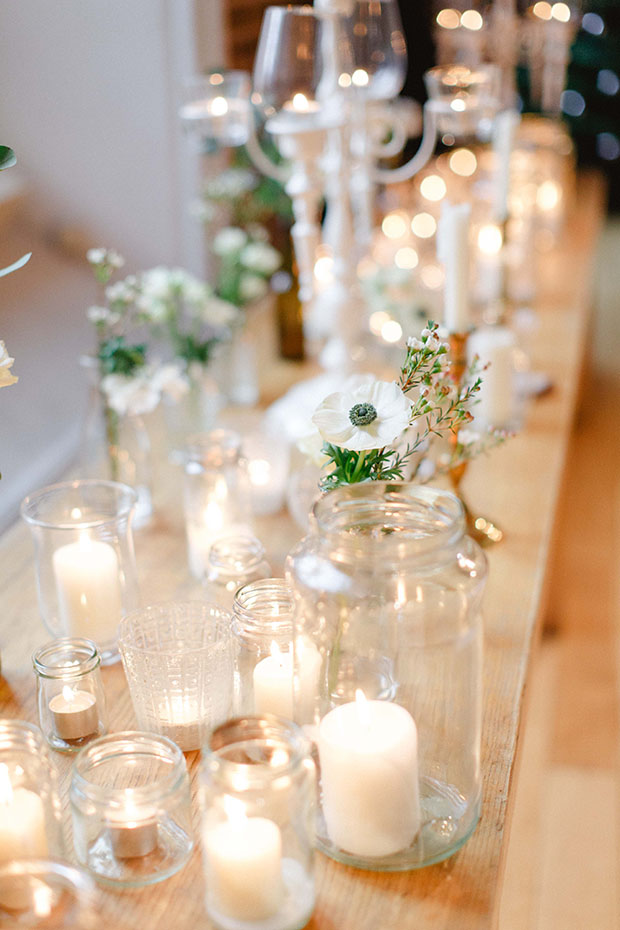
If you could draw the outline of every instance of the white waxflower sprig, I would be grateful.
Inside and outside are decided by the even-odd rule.
[[[366,382],[351,390],[331,394],[319,405],[312,418],[323,440],[322,450],[331,469],[321,481],[323,489],[371,480],[401,480],[413,454],[426,450],[431,436],[455,435],[473,419],[468,408],[480,388],[479,365],[475,361],[470,368],[464,384],[458,384],[453,375],[448,355],[448,347],[439,337],[437,324],[430,321],[418,338],[408,339],[406,357],[397,382],[376,381]]]
[[[0,388],[10,386],[18,381],[18,377],[13,374],[10,370],[14,362],[14,358],[9,355],[4,342],[0,340]]]

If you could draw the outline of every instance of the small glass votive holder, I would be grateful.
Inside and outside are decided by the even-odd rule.
[[[467,136],[478,137],[483,141],[490,139],[493,119],[499,109],[500,72],[496,65],[480,64],[473,69],[463,64],[451,64],[433,67],[424,73],[424,81],[429,100],[428,104],[435,115],[440,134],[449,134],[458,137]]]
[[[24,928],[31,930],[95,930],[99,926],[96,910],[96,887],[91,877],[84,871],[63,861],[42,859],[11,860],[0,867],[0,926],[9,930]]]
[[[197,134],[200,139],[217,142],[221,146],[237,147],[245,144],[248,138],[251,114],[250,105],[251,80],[248,73],[240,70],[217,70],[202,76],[196,77],[187,82],[185,90],[185,101],[180,108],[179,114],[186,128]]]
[[[292,588],[282,578],[266,578],[246,584],[237,591],[234,599],[232,631],[237,641],[235,673],[236,710],[238,714],[257,714],[272,713],[289,719],[293,719],[293,662],[292,645],[295,602]]]
[[[33,664],[36,676],[39,719],[42,732],[53,749],[66,752],[75,752],[96,737],[107,733],[107,715],[105,697],[100,674],[100,657],[95,643],[90,640],[77,638],[62,638],[48,643],[33,653]]]
[[[218,727],[211,735],[204,750],[200,777],[201,835],[206,885],[206,909],[209,917],[220,930],[295,930],[305,926],[313,912],[315,896],[313,859],[316,782],[315,766],[310,755],[310,745],[297,725],[272,715],[233,719]]]
[[[189,568],[192,576],[202,581],[206,574],[210,549],[217,540],[228,535],[252,535],[251,525],[249,487],[246,463],[241,454],[241,436],[234,431],[220,428],[207,433],[191,437],[183,453],[185,470],[184,485],[184,506]]]
[[[248,535],[222,537],[214,543],[209,552],[205,584],[205,592],[208,600],[228,610],[232,610],[235,594],[240,587],[249,582],[268,577],[271,573],[264,548],[256,537]]]
[[[189,779],[183,753],[170,739],[150,733],[127,731],[98,738],[79,753],[74,762],[70,792],[75,852],[79,862],[101,881],[136,886],[158,882],[178,872],[188,859],[193,847],[191,824]]]
[[[64,854],[57,772],[41,732],[35,725],[20,720],[0,719],[0,863],[15,859],[60,857]]]
[[[230,716],[233,696],[233,644],[230,612],[209,603],[182,603],[164,603],[138,609],[124,619],[119,632],[119,647],[139,728],[171,738],[184,752],[200,749],[209,730]]]
[[[138,604],[137,580],[131,524],[137,498],[134,489],[120,483],[90,479],[82,479],[48,486],[23,499],[20,512],[33,533],[39,606],[44,625],[53,636],[85,637],[96,642],[104,665],[118,660],[117,632],[121,617]]]

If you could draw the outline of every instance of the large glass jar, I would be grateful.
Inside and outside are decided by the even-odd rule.
[[[289,554],[286,574],[297,595],[294,643],[295,717],[317,744],[321,778],[321,811],[317,828],[320,847],[331,857],[358,867],[381,870],[408,870],[445,859],[464,843],[477,824],[480,808],[481,637],[480,607],[487,562],[477,544],[465,535],[462,505],[452,493],[411,484],[376,482],[336,489],[319,500],[313,509],[311,534]],[[310,643],[322,658],[313,701],[299,693]]]

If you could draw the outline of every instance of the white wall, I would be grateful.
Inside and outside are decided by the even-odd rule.
[[[0,5],[1,54],[0,59],[0,141],[13,147],[28,178],[36,214],[47,223],[75,224],[84,228],[97,243],[113,245],[125,254],[131,267],[146,267],[157,262],[196,265],[196,230],[186,214],[196,166],[176,116],[183,79],[194,71],[193,26],[193,0],[7,0]],[[216,24],[219,19],[220,0],[199,0]]]

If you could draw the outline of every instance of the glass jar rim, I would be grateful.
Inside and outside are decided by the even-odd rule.
[[[27,748],[36,752],[40,752],[42,748],[47,753],[45,741],[42,732],[38,726],[28,721],[8,718],[0,718],[0,749],[7,748],[7,744],[14,743],[18,740]]]
[[[35,670],[40,677],[63,680],[78,679],[91,672],[100,665],[101,658],[95,643],[89,639],[81,638],[63,637],[49,642],[38,648],[32,655],[32,660]],[[84,653],[76,665],[54,665],[49,663],[48,659],[53,656],[68,652],[72,649]]]
[[[137,608],[124,616],[119,624],[117,639],[122,656],[124,647],[136,653],[148,654],[156,651],[158,656],[171,655],[193,654],[201,648],[192,643],[182,650],[177,648],[154,648],[149,646],[141,645],[128,638],[132,622],[141,617],[154,623],[158,623],[173,611],[182,611],[201,612],[203,619],[207,614],[221,621],[223,630],[229,629],[232,618],[231,612],[215,603],[206,601],[173,601],[169,602],[161,602]],[[204,644],[204,648],[212,648],[212,643]]]
[[[260,540],[253,535],[245,534],[223,536],[214,542],[209,551],[209,564],[219,571],[232,575],[241,572],[249,571],[259,566],[266,558],[266,552]]]
[[[21,502],[20,511],[22,518],[31,525],[60,530],[70,530],[89,529],[109,525],[129,516],[136,505],[138,497],[136,491],[128,485],[118,482],[96,479],[76,479],[46,486],[25,497]],[[95,519],[88,519],[78,522],[53,522],[36,517],[36,507],[45,497],[55,494],[60,494],[80,487],[89,488],[101,487],[123,504],[112,514],[99,516]]]
[[[65,888],[70,888],[78,893],[79,897],[86,896],[87,900],[96,893],[96,885],[89,873],[79,867],[61,859],[30,858],[10,859],[0,864],[0,877],[23,876],[45,879],[46,875],[53,875],[60,880]]]
[[[220,427],[205,433],[189,436],[181,455],[186,468],[199,472],[209,468],[217,467],[235,462],[241,454],[242,439],[239,433],[231,429]]]
[[[235,594],[233,605],[233,623],[247,627],[254,627],[265,633],[274,632],[282,632],[290,627],[291,631],[295,612],[295,597],[293,589],[289,583],[283,578],[271,577],[248,582],[240,587]],[[263,614],[262,607],[267,604],[278,604],[278,614]],[[284,612],[280,612],[280,607],[284,607]]]
[[[229,719],[212,730],[203,746],[203,770],[216,779],[226,781],[235,780],[235,776],[243,775],[249,790],[268,780],[272,782],[290,774],[307,759],[311,759],[311,744],[299,725],[282,717],[267,713],[260,715],[249,715]],[[233,761],[224,757],[233,748],[242,749],[256,743],[287,751],[286,759],[262,763]]]
[[[407,482],[367,482],[345,486],[330,491],[314,504],[311,514],[311,524],[320,537],[332,539],[338,548],[355,551],[371,542],[378,542],[387,555],[397,550],[398,558],[417,557],[454,543],[463,536],[465,529],[464,507],[458,497],[449,491]],[[364,527],[367,533],[356,532]]]
[[[154,803],[175,792],[187,774],[187,768],[182,750],[171,739],[158,734],[127,730],[99,737],[79,751],[74,761],[71,788],[90,800],[102,802],[111,807],[122,806],[127,797],[127,791],[131,789],[131,799],[137,803]],[[135,755],[137,750],[142,755],[147,754],[150,747],[150,754],[172,764],[169,772],[151,784],[135,786],[130,789],[96,784],[87,777],[87,770],[94,765],[106,764],[111,758],[118,761],[119,757]]]

